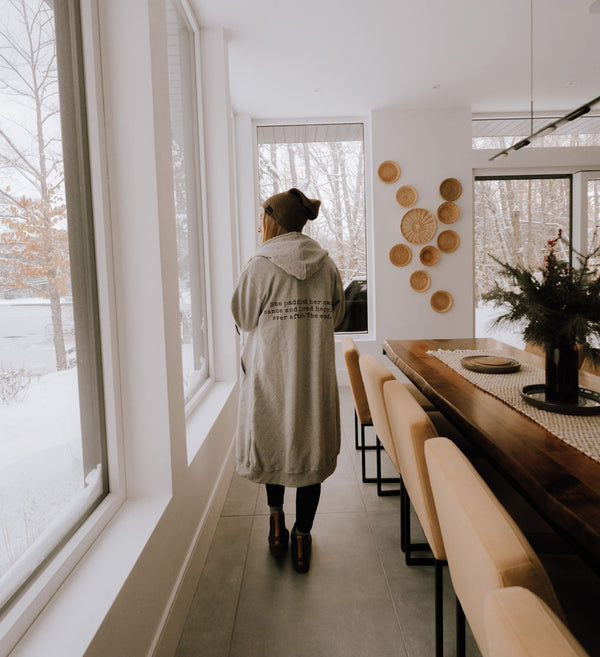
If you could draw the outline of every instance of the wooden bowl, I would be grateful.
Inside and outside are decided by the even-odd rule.
[[[451,230],[446,230],[441,232],[438,236],[437,243],[440,250],[447,253],[451,253],[455,251],[458,247],[460,243],[460,239],[457,233]]]
[[[419,259],[422,264],[426,266],[433,266],[439,261],[440,255],[439,251],[434,245],[429,245],[422,248],[419,254]]]
[[[412,289],[418,292],[423,292],[430,288],[431,280],[430,276],[426,271],[422,270],[415,270],[411,275],[409,281],[410,285]]]
[[[406,212],[401,221],[401,231],[406,240],[413,244],[423,244],[431,240],[436,231],[436,220],[432,213],[425,209],[421,208],[415,208]]]
[[[433,293],[430,300],[430,304],[433,310],[439,313],[444,313],[450,310],[453,303],[453,299],[449,292],[442,290],[440,290]]]
[[[406,266],[411,260],[412,256],[412,251],[407,245],[403,244],[395,244],[391,249],[389,253],[389,258],[392,263],[393,264],[398,267]]]
[[[396,199],[399,204],[404,207],[408,208],[414,206],[418,199],[418,194],[415,188],[409,185],[404,185],[399,188],[396,193]]]
[[[447,178],[441,183],[440,188],[440,194],[444,200],[449,201],[453,201],[460,197],[462,192],[462,185],[457,179],[453,178]]]
[[[455,222],[459,217],[460,213],[458,206],[454,202],[450,201],[446,201],[439,206],[437,210],[437,216],[440,221],[445,224],[451,224]]]
[[[390,160],[386,160],[379,165],[378,170],[378,176],[384,183],[389,184],[396,182],[399,178],[401,174],[401,170],[399,165],[394,161]]]

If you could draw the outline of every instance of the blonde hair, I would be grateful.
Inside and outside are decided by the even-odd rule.
[[[261,229],[263,243],[270,239],[287,233],[288,231],[272,219],[271,216],[263,212],[262,225],[262,231]]]

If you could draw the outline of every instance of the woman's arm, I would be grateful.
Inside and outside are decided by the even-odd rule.
[[[262,305],[262,301],[261,296],[251,279],[251,274],[248,267],[246,267],[239,278],[234,291],[231,303],[231,310],[237,326],[243,331],[250,331],[257,327]]]

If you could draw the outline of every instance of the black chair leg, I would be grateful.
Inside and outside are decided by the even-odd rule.
[[[377,468],[376,470],[377,496],[391,496],[400,495],[400,488],[396,489],[386,490],[382,489],[382,483],[401,483],[401,478],[383,478],[381,474],[381,458],[382,444],[376,436],[376,464]]]
[[[459,600],[456,596],[456,653],[457,657],[465,657],[466,650],[465,637],[465,615]]]
[[[433,557],[413,557],[412,553],[418,551],[428,551],[430,548],[428,543],[413,543],[411,539],[410,504],[410,499],[403,482],[401,483],[401,548],[405,553],[405,561],[407,566],[420,565],[434,565],[434,561]]]
[[[435,562],[435,653],[436,657],[443,657],[443,567],[445,562],[436,559]]]
[[[354,410],[354,422],[355,444],[355,449],[357,450],[361,449],[361,447],[359,443],[358,424],[358,418],[357,413],[355,408]]]

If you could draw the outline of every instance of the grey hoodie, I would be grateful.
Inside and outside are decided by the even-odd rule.
[[[341,322],[344,312],[343,286],[338,270],[326,251],[315,241],[298,231],[273,238],[262,244],[239,278],[232,300],[232,311],[236,324],[244,334],[242,354],[237,440],[237,472],[253,481],[297,487],[321,482],[335,470],[340,443],[339,401],[335,369],[334,328]]]

